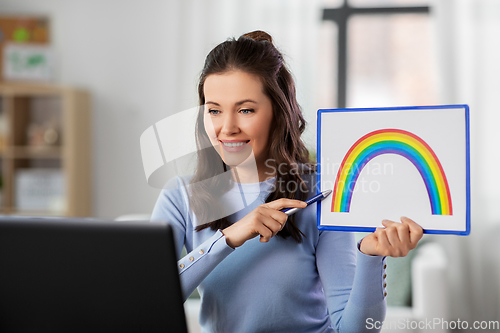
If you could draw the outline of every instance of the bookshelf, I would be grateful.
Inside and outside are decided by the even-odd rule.
[[[91,123],[90,96],[86,91],[69,87],[44,84],[0,83],[0,163],[1,187],[0,214],[83,217],[92,215],[91,193],[92,189],[91,148]]]

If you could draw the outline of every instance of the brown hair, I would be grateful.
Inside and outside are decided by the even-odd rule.
[[[280,166],[273,192],[267,197],[266,202],[270,202],[280,198],[289,198],[303,200],[307,199],[308,193],[300,190],[307,187],[299,173],[308,173],[316,171],[316,167],[309,159],[309,153],[301,138],[306,123],[296,98],[295,84],[291,74],[284,64],[283,56],[272,43],[272,37],[264,31],[255,31],[243,35],[237,39],[232,38],[216,46],[207,56],[199,81],[198,89],[200,109],[196,126],[196,139],[198,147],[198,160],[195,174],[190,183],[193,195],[190,196],[190,205],[199,220],[204,223],[195,229],[199,231],[209,227],[213,230],[223,229],[231,224],[226,218],[217,218],[224,209],[216,199],[229,190],[230,186],[228,177],[216,177],[229,169],[211,145],[203,124],[204,86],[206,78],[210,75],[236,70],[254,74],[261,78],[264,92],[271,100],[273,109],[273,122],[269,140],[269,160],[265,162],[274,167]],[[290,236],[297,242],[301,243],[303,234],[295,224],[295,215],[291,215],[278,235],[284,238]],[[291,192],[286,185],[291,182],[297,184],[295,191]],[[297,165],[302,165],[304,170],[296,170]]]

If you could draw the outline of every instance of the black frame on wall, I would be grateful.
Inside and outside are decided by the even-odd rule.
[[[325,8],[323,11],[323,21],[329,20],[335,22],[338,27],[338,38],[337,42],[338,46],[338,52],[337,71],[338,75],[337,80],[337,108],[345,108],[347,100],[347,67],[348,63],[347,54],[348,22],[349,18],[354,15],[404,14],[426,14],[430,13],[430,6],[394,7],[354,7],[349,5],[349,0],[344,0],[342,6],[335,8]]]

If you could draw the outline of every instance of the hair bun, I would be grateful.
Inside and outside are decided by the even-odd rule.
[[[257,31],[250,32],[243,35],[241,36],[243,37],[255,40],[256,41],[267,41],[271,43],[273,42],[272,38],[269,34],[265,32],[260,30],[255,30]]]

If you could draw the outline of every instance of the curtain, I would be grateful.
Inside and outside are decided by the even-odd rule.
[[[438,51],[441,98],[443,104],[470,104],[471,156],[471,205],[472,209],[471,226],[471,235],[467,237],[439,236],[439,241],[445,244],[450,261],[449,284],[451,297],[450,308],[452,317],[471,322],[478,320],[498,320],[500,316],[500,284],[499,280],[500,266],[498,239],[500,232],[500,175],[498,167],[500,160],[500,105],[498,101],[500,90],[500,0],[435,0],[432,6],[432,14],[435,18],[435,40]]]

